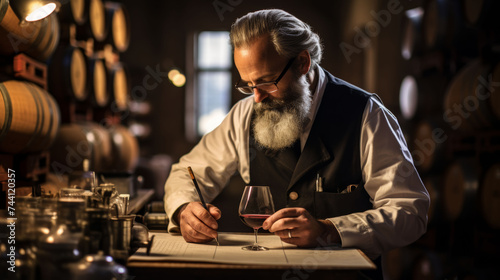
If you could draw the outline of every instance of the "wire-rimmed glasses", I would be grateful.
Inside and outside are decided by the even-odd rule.
[[[283,77],[291,66],[295,58],[295,57],[289,60],[289,61],[279,76],[275,81],[271,82],[266,82],[262,83],[252,86],[238,85],[242,81],[241,80],[237,83],[235,84],[235,88],[239,91],[244,94],[253,94],[255,88],[262,92],[271,93],[275,92],[279,89],[277,85],[279,82]]]

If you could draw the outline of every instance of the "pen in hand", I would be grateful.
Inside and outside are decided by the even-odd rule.
[[[207,211],[209,211],[207,206],[204,200],[201,192],[196,179],[195,178],[194,174],[190,166],[186,168],[188,169],[188,171],[193,182],[195,186],[195,188],[197,192],[202,205]],[[217,245],[219,245],[218,238],[216,237],[215,239],[217,243]]]

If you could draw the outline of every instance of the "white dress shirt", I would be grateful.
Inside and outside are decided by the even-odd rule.
[[[342,246],[362,249],[368,257],[375,258],[385,251],[412,243],[426,231],[428,209],[430,201],[429,196],[417,172],[396,118],[381,103],[375,95],[368,99],[362,119],[360,143],[361,169],[366,191],[370,195],[373,208],[367,211],[327,219],[332,222],[340,234]],[[184,204],[198,199],[186,167],[192,166],[206,201],[212,201],[228,183],[237,170],[246,184],[250,182],[250,160],[253,152],[249,150],[249,132],[251,128],[251,117],[253,109],[253,95],[236,103],[221,124],[211,132],[205,135],[191,151],[180,159],[179,163],[174,164],[165,185],[165,209],[170,221],[168,228],[169,232],[179,231],[177,226],[171,217],[177,209]],[[313,97],[310,118],[314,120],[328,80],[323,70],[319,68],[318,84]],[[313,122],[309,122],[301,137],[301,144],[303,149]]]

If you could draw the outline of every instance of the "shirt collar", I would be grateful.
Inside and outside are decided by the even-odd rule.
[[[301,144],[301,151],[303,150],[313,124],[326,87],[326,76],[324,70],[318,65],[316,69],[314,70],[318,76],[318,82],[316,87],[312,95],[312,102],[310,111],[308,115],[308,121],[302,133],[300,138]]]

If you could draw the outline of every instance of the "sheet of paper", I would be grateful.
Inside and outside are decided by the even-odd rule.
[[[272,235],[258,235],[258,243],[263,246],[268,247],[269,251],[248,251],[240,249],[244,246],[253,244],[254,240],[254,236],[249,234],[239,234],[219,233],[219,238],[220,246],[216,245],[215,241],[205,244],[186,243],[181,235],[171,235],[167,233],[154,233],[155,237],[154,243],[149,256],[146,255],[144,247],[142,248],[129,258],[129,262],[134,261],[167,261],[202,262],[254,265],[287,266],[293,267],[295,266],[330,269],[336,268],[351,269],[361,269],[374,268],[374,264],[365,257],[359,250],[334,248],[326,249],[304,249],[288,244],[282,242],[279,237]]]

